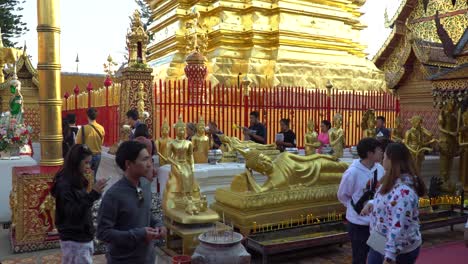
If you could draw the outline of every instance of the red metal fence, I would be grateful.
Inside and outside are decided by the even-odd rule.
[[[178,116],[182,114],[184,122],[198,122],[201,115],[207,123],[213,120],[226,135],[242,138],[241,130],[233,128],[233,124],[248,126],[250,111],[260,111],[260,121],[265,124],[268,132],[267,137],[268,143],[273,143],[279,129],[279,119],[288,117],[291,121],[291,128],[296,134],[298,147],[303,146],[308,120],[313,120],[318,131],[321,120],[327,119],[331,121],[335,113],[342,113],[344,127],[347,145],[355,145],[362,136],[361,121],[364,111],[370,108],[374,109],[377,115],[385,116],[390,127],[394,122],[398,105],[397,99],[392,94],[380,92],[368,92],[346,91],[332,89],[328,97],[326,90],[310,89],[301,87],[249,88],[220,85],[213,86],[209,83],[205,83],[200,96],[196,98],[189,92],[187,80],[171,81],[164,81],[160,80],[154,84],[155,112],[153,116],[154,130],[157,139],[160,134],[160,128],[165,117],[171,125],[177,122]],[[97,121],[103,125],[106,130],[105,145],[111,145],[118,141],[118,106],[113,103],[97,106],[99,113]],[[79,125],[86,124],[86,104],[80,104],[77,111],[72,107],[63,113],[76,112]],[[175,136],[175,132],[171,129],[171,137]],[[91,105],[94,106],[95,100],[91,99]],[[120,102],[116,98],[111,102]],[[68,106],[72,105],[69,98]],[[82,101],[88,101],[84,97]]]

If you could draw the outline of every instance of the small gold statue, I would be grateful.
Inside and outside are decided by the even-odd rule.
[[[454,189],[454,183],[450,179],[450,173],[452,166],[454,157],[456,156],[458,151],[457,130],[458,121],[455,112],[455,102],[452,100],[448,100],[441,110],[438,117],[438,126],[440,133],[439,139],[440,155],[440,174],[444,182],[441,188],[446,191],[450,191]]]
[[[140,119],[143,120],[145,119],[144,115],[145,109],[145,102],[147,99],[147,94],[144,89],[144,85],[141,81],[138,85],[137,100],[137,109],[140,116]]]
[[[321,144],[318,140],[318,135],[316,131],[315,130],[315,125],[313,120],[309,120],[307,125],[308,131],[305,136],[305,155],[309,155],[316,154],[317,147],[318,148],[319,148]]]
[[[192,138],[194,162],[198,164],[199,163],[208,163],[208,152],[210,148],[210,144],[208,136],[205,135],[205,123],[203,117],[200,117],[200,120],[196,128],[196,133]]]
[[[169,134],[169,125],[167,119],[164,119],[164,121],[161,127],[161,137],[156,141],[158,152],[161,153],[163,156],[168,157],[169,155],[168,148],[168,144],[170,143],[172,139],[168,136]],[[160,159],[159,162],[160,166],[167,164],[164,159]]]
[[[162,207],[164,211],[164,215],[170,219],[183,224],[209,223],[217,221],[219,217],[215,212],[207,208],[200,193],[200,188],[194,177],[194,166],[192,142],[185,140],[186,127],[182,120],[182,116],[180,116],[178,121],[174,127],[176,132],[177,138],[173,140],[168,144],[169,156],[165,156],[159,153],[161,159],[171,164],[171,170],[163,197]]]
[[[242,177],[246,177],[246,181],[250,190],[258,193],[264,192],[278,188],[287,188],[294,185],[311,186],[322,184],[327,184],[340,183],[343,172],[348,168],[348,164],[343,162],[339,162],[338,159],[329,155],[315,154],[307,156],[301,156],[285,152],[281,153],[274,160],[255,149],[247,151],[237,149],[245,158],[246,162],[246,172],[238,176]],[[261,186],[255,181],[252,175],[252,170],[260,173],[268,177],[267,181]]]
[[[401,117],[398,115],[395,119],[395,126],[391,134],[392,140],[396,142],[403,142],[404,137],[404,133],[401,120]]]
[[[368,109],[363,116],[361,124],[361,127],[363,131],[363,136],[364,138],[369,137],[375,138],[376,136],[375,124],[376,120],[375,114],[373,109]]]
[[[433,137],[432,133],[425,129],[422,125],[423,120],[421,116],[414,116],[410,119],[411,125],[412,123],[412,128],[406,131],[405,136],[404,143],[408,148],[412,156],[416,166],[418,173],[420,173],[425,151],[432,151],[432,148],[426,147],[436,141]]]
[[[51,194],[49,193],[45,198],[41,205],[39,207],[39,213],[43,216],[44,220],[44,226],[48,227],[47,230],[53,230],[55,227],[55,200]],[[49,222],[49,218],[48,213],[50,216],[50,220]]]
[[[468,109],[466,109],[462,115],[462,125],[460,129],[460,132],[458,140],[459,140],[459,145],[461,149],[460,162],[460,180],[464,187],[465,191],[468,190]]]
[[[334,127],[329,131],[330,139],[330,144],[333,149],[333,155],[338,158],[342,158],[343,156],[343,150],[345,146],[345,143],[344,132],[342,128],[342,116],[340,113],[336,113],[334,117]]]
[[[259,144],[255,142],[251,141],[242,141],[235,137],[229,137],[225,135],[218,135],[218,136],[223,144],[222,150],[223,152],[223,156],[236,155],[236,150],[239,149],[243,150],[248,149],[255,149],[259,150],[263,153],[273,158],[277,156],[281,152],[276,148],[276,144]]]

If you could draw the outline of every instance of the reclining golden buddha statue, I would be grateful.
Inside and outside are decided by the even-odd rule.
[[[261,151],[265,155],[269,156],[273,158],[277,156],[281,152],[277,149],[276,144],[261,144],[251,141],[242,141],[235,137],[231,137],[224,135],[218,135],[222,143],[221,149],[223,152],[223,158],[228,158],[236,157],[236,151],[239,150],[253,150],[253,149]],[[226,161],[233,161],[231,160],[225,160]]]
[[[216,190],[215,197],[216,201],[211,207],[220,213],[224,213],[228,219],[234,223],[244,234],[249,233],[253,222],[257,224],[274,224],[286,219],[293,218],[312,213],[317,216],[324,215],[332,211],[339,212],[345,210],[337,200],[336,195],[342,175],[348,167],[347,163],[339,162],[337,158],[329,155],[316,154],[301,156],[286,152],[281,153],[273,160],[258,150],[248,150],[236,149],[245,157],[246,165],[245,172],[235,176],[229,188],[220,188]],[[252,171],[256,171],[267,178],[264,184],[258,184]]]

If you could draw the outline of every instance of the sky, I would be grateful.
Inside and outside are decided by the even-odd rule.
[[[129,17],[138,7],[133,0],[81,0],[77,1],[63,0],[61,2],[61,57],[62,71],[71,72],[76,72],[76,56],[79,55],[79,72],[94,73],[103,73],[103,65],[107,60],[108,54],[119,64],[124,61],[125,49],[125,36],[130,24]],[[387,7],[390,18],[401,0],[368,0],[361,10],[366,13],[362,16],[362,22],[369,27],[361,32],[361,43],[367,46],[366,51],[370,60],[385,41],[391,30],[384,28],[384,11]],[[37,22],[37,0],[27,0],[23,5],[24,10],[20,12],[23,16],[23,21],[27,23],[29,30],[26,34],[15,40],[22,45],[26,41],[28,54],[32,56],[33,65],[37,65],[37,34],[36,30]]]

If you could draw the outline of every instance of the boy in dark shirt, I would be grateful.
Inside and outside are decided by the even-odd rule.
[[[244,128],[244,134],[248,140],[249,138],[250,140],[260,144],[266,144],[266,129],[264,125],[259,121],[259,112],[255,111],[254,111],[250,113],[250,120],[251,126],[250,124],[249,128]]]
[[[284,118],[280,120],[280,125],[281,129],[280,134],[283,134],[283,140],[277,140],[276,143],[278,149],[282,152],[287,148],[292,148],[296,147],[296,136],[294,132],[289,128],[290,120]]]
[[[107,251],[106,256],[108,264],[123,263],[138,263],[151,264],[155,263],[155,253],[153,240],[164,237],[166,233],[166,229],[162,227],[162,223],[158,222],[154,219],[150,210],[151,206],[151,188],[147,181],[140,181],[153,169],[152,160],[144,144],[134,141],[128,141],[121,144],[116,154],[116,163],[124,172],[123,178],[117,182],[105,193],[99,210],[98,217],[97,238],[107,243]]]
[[[381,138],[390,139],[391,135],[391,133],[389,129],[385,127],[385,117],[383,116],[378,116],[376,120],[376,138],[379,139]]]

